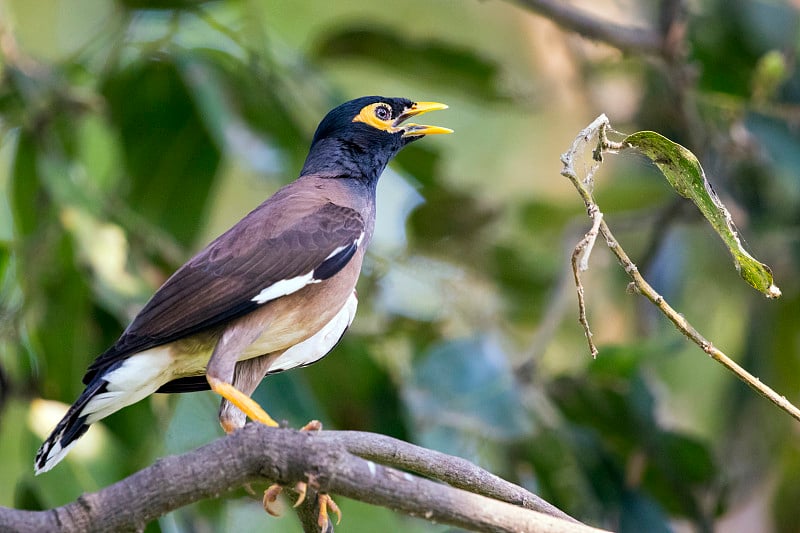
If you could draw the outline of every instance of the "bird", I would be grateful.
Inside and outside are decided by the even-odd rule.
[[[447,105],[435,102],[415,102],[406,98],[367,96],[345,102],[327,113],[317,127],[299,177],[283,187],[186,262],[166,280],[125,329],[116,342],[91,363],[83,379],[85,388],[38,450],[33,464],[36,475],[53,468],[92,424],[154,393],[180,393],[210,389],[222,397],[218,422],[228,434],[245,425],[247,418],[273,427],[278,425],[250,396],[266,375],[312,364],[329,353],[352,323],[358,303],[356,284],[375,223],[377,181],[391,159],[405,146],[427,135],[452,133],[452,129],[406,122],[410,118],[430,111],[447,109]]]

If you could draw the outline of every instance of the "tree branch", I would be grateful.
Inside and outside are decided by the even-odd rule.
[[[472,530],[507,532],[596,532],[601,531],[577,522],[534,495],[487,472],[464,460],[374,434],[354,432],[306,432],[248,424],[245,428],[188,453],[167,457],[119,482],[61,507],[44,511],[28,511],[0,508],[0,529],[22,532],[47,531],[134,531],[143,529],[147,523],[173,510],[202,499],[216,497],[251,482],[267,480],[289,486],[305,480],[314,491],[340,495],[441,523]],[[493,496],[492,498],[395,469],[387,464],[400,466]],[[316,503],[313,496],[302,513],[308,514]]]
[[[625,52],[630,52],[660,55],[664,52],[664,40],[660,34],[652,29],[622,25],[611,21],[601,20],[580,9],[559,0],[515,0],[516,3],[549,19],[566,30],[572,31],[590,39],[604,42]]]
[[[392,466],[443,482],[455,487],[487,497],[576,523],[576,520],[540,497],[476,466],[464,459],[421,447],[389,437],[370,433],[342,432],[326,432],[332,439],[336,439],[352,453],[364,459],[375,461],[388,466]]]

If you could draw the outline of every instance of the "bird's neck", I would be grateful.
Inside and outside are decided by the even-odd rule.
[[[311,198],[313,204],[329,202],[352,209],[360,214],[365,224],[365,240],[363,244],[365,248],[371,239],[374,228],[376,209],[376,188],[373,184],[343,175],[328,175],[315,173],[310,175],[301,175],[298,179],[282,188],[275,196],[292,196],[296,199],[300,196]]]
[[[380,152],[376,153],[356,143],[338,139],[321,139],[313,145],[307,157],[300,175],[311,174],[334,177],[347,177],[363,183],[374,191],[379,177],[385,168],[390,157]]]

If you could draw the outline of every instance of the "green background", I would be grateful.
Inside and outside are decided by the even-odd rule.
[[[216,420],[217,399],[209,393],[152,397],[97,423],[63,463],[45,475],[33,477],[32,456],[65,407],[78,396],[85,367],[112,342],[159,284],[186,259],[298,173],[315,126],[327,110],[348,99],[372,93],[448,103],[451,109],[426,116],[426,122],[456,129],[454,135],[427,138],[407,148],[386,171],[379,186],[378,226],[359,285],[360,308],[352,329],[332,354],[314,366],[266,379],[254,396],[272,415],[297,427],[316,417],[328,428],[376,431],[464,457],[537,493],[584,522],[621,531],[796,531],[800,450],[796,422],[741,384],[673,329],[645,300],[625,292],[628,279],[600,241],[583,280],[599,358],[590,360],[578,318],[568,254],[589,225],[575,189],[560,174],[560,158],[579,130],[604,111],[619,131],[655,130],[695,152],[753,256],[771,266],[784,297],[770,302],[739,278],[724,244],[688,201],[678,196],[648,160],[631,152],[609,157],[596,179],[595,195],[613,231],[648,280],[713,343],[796,404],[800,399],[800,287],[797,278],[800,243],[800,79],[795,59],[800,47],[797,4],[782,1],[706,0],[691,3],[687,18],[687,78],[675,78],[676,65],[581,39],[512,3],[496,1],[410,0],[401,2],[285,1],[12,0],[0,3],[0,26],[5,35],[0,64],[0,504],[33,510],[61,505],[138,470],[164,454],[186,451],[222,435]],[[254,500],[241,491],[179,510],[150,525],[147,531],[300,530],[294,517],[268,518]],[[441,531],[445,528],[338,497],[344,516],[340,531]],[[575,2],[606,20],[657,27],[659,2]]]

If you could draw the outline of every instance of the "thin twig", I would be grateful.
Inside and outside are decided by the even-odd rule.
[[[592,339],[593,335],[590,329],[586,313],[585,298],[584,289],[580,277],[580,272],[587,271],[589,258],[599,232],[599,228],[603,218],[602,212],[593,204],[589,214],[593,221],[592,227],[578,243],[575,247],[571,257],[572,270],[577,291],[579,311],[579,321],[583,328],[589,347],[592,358],[597,358],[598,350]]]
[[[697,345],[713,359],[721,364],[758,393],[769,400],[800,422],[800,410],[786,399],[736,363],[704,337],[654,289],[643,277],[636,266],[616,239],[604,220],[599,221],[599,231],[632,281],[635,291],[643,295],[658,307],[661,311],[677,328],[680,332]],[[576,159],[587,150],[593,140],[597,138],[597,148],[593,151],[595,161],[602,161],[602,153],[618,151],[622,145],[608,140],[605,132],[611,129],[606,115],[601,115],[586,128],[579,133],[569,150],[561,156],[563,167],[561,173],[573,183],[586,206],[588,214],[600,211],[587,184],[579,177],[574,168]],[[578,287],[579,296],[583,287]],[[593,165],[592,172],[597,169]]]
[[[663,47],[663,38],[654,29],[622,25],[609,20],[602,20],[560,0],[515,0],[515,2],[549,19],[563,28],[577,33],[589,39],[600,41],[627,52],[661,55]]]

